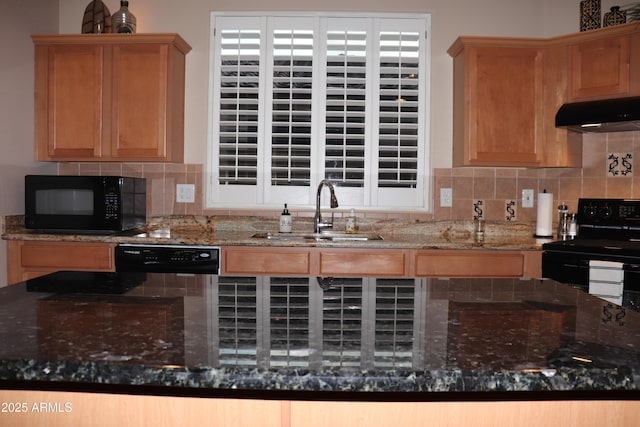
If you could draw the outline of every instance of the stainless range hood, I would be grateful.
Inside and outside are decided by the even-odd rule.
[[[640,131],[640,96],[636,97],[632,97],[565,104],[558,111],[555,119],[556,127],[565,128],[572,131],[583,133],[614,132],[627,131]]]

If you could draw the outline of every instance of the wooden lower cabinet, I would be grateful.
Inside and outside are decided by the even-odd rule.
[[[403,250],[369,249],[338,249],[334,248],[248,247],[225,247],[222,251],[222,275],[251,275],[255,274],[264,275],[288,275],[380,277],[404,277],[409,275],[409,251]]]
[[[524,427],[543,426],[596,426],[603,422],[621,426],[634,425],[640,406],[640,402],[634,401],[544,401],[490,402],[296,402],[291,403],[290,427],[387,427],[392,426],[415,427],[432,427],[443,426],[460,427],[464,426],[485,427],[512,426]]]
[[[541,277],[541,251],[463,250],[443,250],[439,249],[421,250],[397,249],[262,247],[231,246],[222,248],[222,275],[295,275],[359,277],[519,277],[532,278]],[[13,284],[38,276],[61,270],[98,271],[115,271],[114,251],[115,243],[40,241],[29,241],[11,240],[8,244],[8,283]]]
[[[236,247],[226,247],[222,249],[222,260],[221,273],[229,275],[238,274],[244,274],[267,275],[271,274],[280,275],[288,275],[292,274],[305,275],[312,274],[311,269],[311,250],[304,248],[277,248],[245,247],[240,246]]]
[[[115,394],[34,391],[0,390],[0,396],[3,403],[25,404],[27,411],[0,413],[0,425],[30,427],[40,426],[59,427],[91,426],[96,427],[120,427],[124,426],[147,427],[170,426],[193,427],[211,426],[228,427],[258,426],[263,427],[280,427],[289,424],[287,419],[283,420],[282,402],[276,401],[225,399],[190,398]],[[34,410],[34,404],[38,407],[43,403],[45,410],[41,412]],[[51,407],[50,413],[45,409],[48,403]]]
[[[465,250],[450,250],[432,249],[426,250],[339,248],[239,247],[224,247],[222,251],[222,275],[306,275],[356,277],[517,277],[534,278],[541,277],[541,251]]]
[[[369,250],[365,249],[363,250],[324,250],[319,252],[319,275],[324,276],[350,276],[399,277],[407,276],[409,266],[407,261],[410,257],[409,251],[401,250]]]
[[[7,252],[8,262],[8,285],[60,270],[99,271],[115,271],[114,249],[116,243],[72,242],[50,241],[33,241],[11,240],[8,244]]]
[[[523,277],[530,278],[541,277],[541,251],[492,251],[470,250],[430,250],[428,251],[419,251],[415,258],[415,275],[421,277]]]
[[[640,408],[640,401],[589,400],[535,401],[420,402],[326,402],[241,399],[193,398],[115,394],[6,390],[0,390],[0,398],[8,410],[0,415],[0,424],[30,427],[46,425],[50,427],[66,427],[73,426],[112,427],[128,426],[145,427],[167,426],[198,427],[205,425],[215,427],[384,427],[394,426],[413,427],[465,426],[484,427],[507,426],[531,427],[538,426],[562,426],[571,427],[604,425],[627,426],[635,425]],[[19,412],[14,409],[25,407],[27,411]]]

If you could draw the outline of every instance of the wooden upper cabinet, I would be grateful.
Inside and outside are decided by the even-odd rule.
[[[474,38],[465,37],[458,39],[448,52],[454,57],[454,101],[453,166],[540,166],[543,159],[541,136],[542,132],[543,84],[543,49],[534,46],[526,47],[515,44],[510,39]]]
[[[184,147],[184,98],[185,56],[192,48],[176,34],[102,34],[98,35],[71,35],[33,36],[36,49],[36,159],[43,161],[127,161],[182,162]]]
[[[640,95],[640,23],[633,22],[628,24],[596,31],[590,34],[583,40],[572,43],[571,48],[571,76],[570,93],[571,101],[578,101]]]
[[[571,80],[570,92],[572,100],[580,100],[586,98],[620,96],[629,94],[630,84],[629,74],[630,56],[630,36],[625,34],[620,36],[603,38],[577,43],[571,46]]]
[[[36,152],[38,160],[49,160],[68,158],[96,159],[102,157],[103,90],[104,60],[104,47],[97,45],[52,45],[36,49],[36,135],[37,141]]]
[[[454,61],[453,166],[574,167],[580,167],[582,162],[581,138],[572,132],[555,128],[555,115],[559,107],[567,102],[640,95],[640,22],[621,25],[546,39],[494,37],[459,37],[448,51]]]

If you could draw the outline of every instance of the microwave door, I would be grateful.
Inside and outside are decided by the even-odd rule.
[[[104,222],[104,186],[98,177],[58,176],[28,176],[25,182],[25,220],[27,228],[51,231],[68,231],[72,230],[83,231],[98,231],[109,229],[110,224]]]
[[[146,221],[146,180],[142,178],[111,176],[61,176],[29,175],[25,178],[25,224],[27,228],[46,231],[94,233],[108,234],[142,226]]]
[[[93,216],[96,210],[94,199],[95,191],[91,189],[73,188],[59,188],[55,189],[45,189],[37,190],[35,194],[35,211],[37,215],[62,215],[85,216]]]

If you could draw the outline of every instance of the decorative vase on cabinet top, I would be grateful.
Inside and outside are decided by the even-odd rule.
[[[112,27],[112,31],[115,33],[136,33],[136,17],[129,11],[128,6],[129,2],[125,0],[120,1],[121,6],[120,9],[114,13],[111,19]]]
[[[94,0],[89,3],[84,12],[82,26],[81,30],[82,34],[103,33],[111,33],[111,15],[107,6],[100,0]]]
[[[580,31],[585,31],[600,28],[601,24],[601,0],[582,0],[580,3]]]
[[[622,11],[619,6],[614,6],[609,10],[611,11],[604,14],[603,23],[603,27],[612,26],[626,23],[626,11]]]

